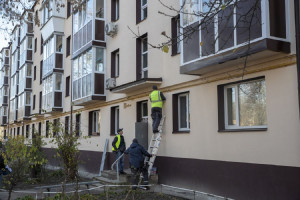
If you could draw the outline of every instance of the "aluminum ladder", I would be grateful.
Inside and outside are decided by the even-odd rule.
[[[150,176],[152,168],[156,158],[160,144],[162,136],[161,136],[165,119],[166,116],[163,116],[161,120],[158,128],[159,132],[157,133],[153,133],[149,146],[148,151],[152,156],[150,159],[147,156],[145,159],[144,164],[148,166],[148,176]],[[140,183],[143,177],[142,173],[141,172],[140,179]]]

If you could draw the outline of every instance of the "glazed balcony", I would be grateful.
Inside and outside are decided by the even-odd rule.
[[[22,92],[18,97],[18,108],[17,121],[29,120],[30,119],[31,111],[31,92]]]
[[[98,47],[94,47],[81,54],[73,60],[73,70],[72,77],[73,83],[72,81],[73,87],[72,98],[74,105],[85,105],[93,103],[97,101],[106,101],[105,88],[105,71],[104,67],[105,65],[104,61],[105,49]]]
[[[33,63],[33,37],[31,36],[25,36],[21,42],[20,47],[20,65],[18,66],[22,67],[25,63]]]
[[[243,63],[244,61],[243,57],[249,56],[248,61],[274,56],[287,55],[290,51],[289,28],[289,4],[287,0],[277,1],[260,0],[258,1],[243,1],[239,1],[235,7],[232,3],[215,15],[210,20],[206,20],[190,15],[181,15],[181,26],[183,35],[189,35],[189,37],[182,38],[181,47],[181,61],[180,74],[201,75]],[[201,8],[204,13],[206,4],[198,7],[192,4],[185,8],[185,12],[198,12]]]
[[[8,117],[7,119],[8,110],[8,106],[2,106],[1,108],[0,106],[0,111],[1,115],[0,120],[0,125],[3,126],[7,125],[8,119],[7,121]]]
[[[42,92],[42,109],[41,113],[59,112],[63,111],[63,101],[62,97],[63,89],[62,85],[63,75],[62,73],[54,73],[49,76],[44,79],[43,78],[42,87],[43,91]]]
[[[104,47],[106,46],[105,41],[106,40],[105,35],[105,13],[104,0],[89,0],[84,3],[76,10],[73,13],[73,54],[72,58],[76,57],[93,46],[99,46]]]

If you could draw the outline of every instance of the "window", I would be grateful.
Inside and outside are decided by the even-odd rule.
[[[43,54],[43,38],[41,34],[41,43],[40,50],[40,54]]]
[[[67,3],[67,18],[69,18],[71,14],[71,3],[69,0]]]
[[[148,0],[141,0],[141,20],[143,20],[147,18],[147,8]]]
[[[76,122],[75,126],[77,126],[75,128],[76,136],[80,136],[80,133],[81,129],[80,131],[81,125],[81,114],[76,114]]]
[[[44,76],[51,72],[53,69],[54,68],[62,68],[56,65],[58,63],[55,57],[58,57],[54,55],[57,54],[62,54],[63,45],[62,42],[63,40],[61,35],[53,35],[52,37],[45,42],[43,48],[44,48],[43,61],[43,71],[42,75]]]
[[[47,119],[46,124],[46,138],[50,137],[49,136],[50,123]]]
[[[111,134],[109,135],[115,135],[117,130],[119,129],[119,106],[115,106],[117,107],[111,107]]]
[[[92,49],[89,49],[89,50],[82,54],[80,56],[73,60],[73,79],[72,77],[73,83],[73,100],[79,99],[88,96],[92,95],[92,81],[91,83],[92,75],[92,66],[93,68],[92,61]],[[103,54],[101,57],[97,57],[97,61],[98,63],[96,68],[101,68],[101,63],[99,60],[103,59]],[[102,69],[103,67],[103,62],[102,64]],[[86,67],[81,67],[84,66]]]
[[[69,116],[65,116],[65,133],[68,134],[69,132],[69,128],[70,120]]]
[[[147,78],[148,76],[148,45],[147,38],[148,37],[142,39],[142,59],[141,57],[142,63],[142,70],[141,75],[142,73],[142,78]]]
[[[66,91],[65,95],[67,98],[70,94],[70,76],[69,76],[67,77],[66,78]]]
[[[104,72],[104,49],[102,48],[96,48],[96,61],[95,72]]]
[[[176,54],[180,53],[180,17],[179,15],[177,16],[172,18],[171,21],[172,37],[172,55],[176,55]]]
[[[53,122],[53,137],[55,137],[59,131],[60,125],[59,121],[60,121],[59,117],[58,119],[54,119]]]
[[[17,134],[19,137],[20,133],[20,127],[17,127]]]
[[[218,86],[218,90],[219,118],[219,130],[233,130],[252,129],[265,130],[267,127],[266,100],[266,92],[265,81],[264,76],[256,79],[251,79],[230,84]]]
[[[48,23],[46,22],[52,17],[53,1],[54,0],[48,0],[50,1],[45,1],[46,3],[45,2],[44,6],[42,10],[43,13],[42,24]]]
[[[148,119],[148,101],[140,101],[142,102],[137,102],[137,122],[147,121]]]
[[[32,124],[32,138],[35,138],[35,124]]]
[[[36,99],[36,95],[33,95],[33,110],[35,110],[35,105]]]
[[[24,136],[24,124],[22,127],[22,131],[21,129],[22,133],[21,131],[22,136]]]
[[[120,66],[120,56],[119,49],[111,53],[111,78],[114,78],[119,76]]]
[[[34,45],[34,53],[36,53],[37,49],[37,38],[35,38]]]
[[[39,94],[39,114],[41,114],[42,110],[42,90]]]
[[[113,22],[118,20],[120,15],[119,10],[119,5],[120,7],[119,2],[119,0],[112,0],[111,3],[112,3],[111,10],[111,21],[113,21]]]
[[[199,0],[185,0],[184,4],[183,5],[183,26],[189,25],[196,21],[197,19],[197,13],[199,13]],[[196,13],[195,15],[189,13]],[[207,5],[206,3],[205,5]]]
[[[39,122],[38,131],[40,137],[42,133],[42,124],[43,123]]]
[[[173,133],[180,132],[189,132],[190,128],[190,112],[189,97],[189,93],[187,92],[183,93],[177,94],[173,94]]]
[[[71,37],[70,35],[67,39],[66,43],[67,45],[66,54],[66,56],[67,58],[70,54],[71,50]]]
[[[30,125],[26,125],[26,138],[29,138]]]
[[[104,18],[104,0],[96,0],[96,18]]]
[[[100,125],[101,117],[100,112],[98,109],[97,111],[93,111],[89,112],[89,135],[95,135],[93,136],[98,135],[99,137],[100,133]]]
[[[34,80],[36,80],[36,66],[34,66]]]
[[[40,61],[40,84],[42,84],[42,80],[43,66],[43,61],[44,60]]]

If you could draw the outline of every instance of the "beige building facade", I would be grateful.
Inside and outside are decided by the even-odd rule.
[[[94,174],[98,173],[106,139],[109,139],[105,169],[109,169],[115,158],[111,144],[118,128],[124,128],[124,134],[127,147],[131,144],[132,138],[139,138],[146,149],[152,134],[151,103],[148,96],[155,84],[166,97],[162,112],[166,117],[158,156],[154,165],[157,169],[159,183],[196,190],[236,199],[297,199],[300,195],[298,188],[300,177],[300,164],[299,81],[296,57],[295,19],[294,2],[287,0],[277,1],[259,0],[258,8],[255,12],[256,19],[250,25],[250,31],[244,30],[238,21],[238,16],[247,13],[247,9],[254,6],[253,1],[240,1],[239,6],[229,5],[214,18],[215,23],[208,24],[206,28],[189,33],[190,29],[198,26],[202,19],[186,14],[202,11],[205,7],[204,1],[187,1],[180,16],[175,17],[177,13],[165,7],[158,1],[137,0],[133,1],[107,0],[87,0],[79,9],[72,12],[70,3],[66,1],[66,6],[57,12],[51,0],[48,6],[41,4],[34,5],[31,14],[39,16],[40,25],[33,22],[32,29],[21,25],[14,30],[16,35],[20,35],[25,27],[27,32],[24,37],[32,38],[32,47],[24,50],[33,52],[21,65],[21,59],[14,56],[22,41],[16,36],[9,48],[9,80],[6,85],[1,82],[0,89],[10,83],[10,105],[5,116],[2,111],[9,104],[1,101],[1,117],[4,137],[22,135],[30,139],[36,134],[44,136],[47,143],[45,151],[49,156],[49,165],[57,165],[57,161],[51,157],[55,150],[49,142],[54,135],[49,129],[48,123],[62,123],[68,131],[72,125],[81,139],[80,151],[83,162],[79,169]],[[235,14],[227,21],[237,28],[225,27],[227,31],[231,28],[232,34],[222,32],[223,23],[219,20],[221,15],[227,16],[233,8]],[[172,40],[168,54],[152,46],[162,44],[168,40],[164,35],[170,36]],[[184,1],[165,0],[164,3],[178,9]],[[1,62],[1,80],[8,76],[4,71],[6,64]],[[24,103],[15,99],[21,99],[22,89],[29,94],[29,100],[23,97]],[[30,72],[22,78],[22,66],[27,67]],[[24,80],[27,87],[19,87],[23,84],[18,80]],[[158,13],[159,11],[168,15],[175,16],[172,18]],[[15,73],[19,79],[14,81]],[[83,140],[83,136],[91,136]]]

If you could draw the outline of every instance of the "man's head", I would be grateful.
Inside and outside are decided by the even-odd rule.
[[[138,141],[135,137],[132,142],[134,143],[138,143]]]
[[[119,135],[123,135],[123,128],[119,128],[117,131],[117,132]]]
[[[157,90],[157,86],[155,85],[154,84],[152,88],[154,89],[152,90]]]

